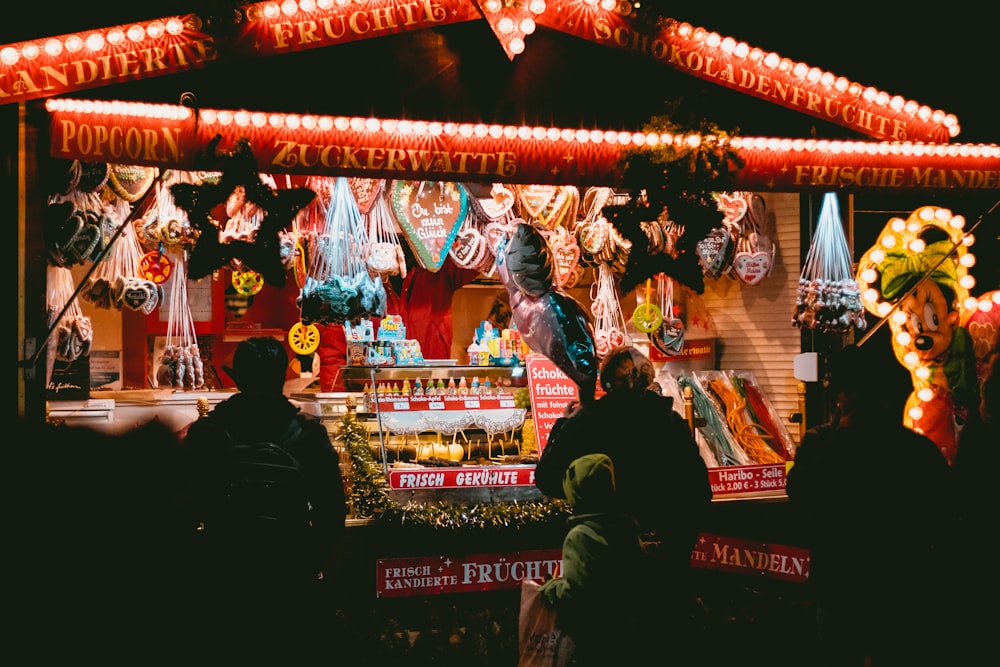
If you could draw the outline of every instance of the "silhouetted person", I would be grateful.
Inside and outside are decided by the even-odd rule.
[[[575,648],[570,665],[592,665],[641,664],[641,647],[653,641],[635,634],[635,619],[647,610],[635,600],[636,591],[646,584],[642,575],[644,556],[635,519],[622,511],[615,499],[615,470],[611,459],[603,454],[588,454],[573,460],[563,478],[563,492],[573,509],[562,547],[562,570],[559,577],[546,581],[539,591],[546,604],[557,610],[559,624],[574,640]]]
[[[961,544],[979,541],[983,536],[992,534],[992,526],[996,525],[999,505],[995,489],[995,465],[1000,449],[1000,337],[992,350],[987,356],[984,373],[980,385],[980,403],[978,411],[971,414],[959,437],[959,447],[953,467],[958,513],[957,535]],[[994,568],[970,567],[961,561],[961,555],[957,554],[959,559],[956,563],[956,631],[960,640],[956,643],[970,659],[983,655],[992,636],[992,617],[981,612],[992,604],[998,581]]]
[[[5,513],[4,530],[6,581],[2,590],[8,611],[5,634],[11,655],[31,655],[33,662],[51,664],[95,659],[107,664],[135,663],[138,647],[156,645],[176,633],[163,631],[173,612],[174,566],[178,550],[170,506],[177,467],[178,443],[166,425],[153,421],[122,433],[107,433],[86,427],[22,422],[5,442]]]
[[[787,493],[809,541],[811,553],[810,583],[817,598],[821,657],[825,665],[875,665],[948,664],[934,661],[942,657],[941,648],[951,643],[946,629],[955,610],[945,603],[945,578],[950,575],[947,551],[950,546],[949,522],[953,521],[949,466],[934,441],[903,426],[903,406],[913,387],[909,372],[896,361],[888,345],[877,345],[883,339],[873,339],[867,345],[843,348],[832,364],[831,386],[839,409],[832,422],[809,430],[802,440],[787,480]]]
[[[183,444],[192,480],[193,520],[204,524],[193,554],[205,589],[198,594],[207,599],[206,610],[217,604],[230,619],[244,619],[261,613],[269,624],[287,623],[291,632],[296,624],[318,620],[319,578],[324,568],[331,568],[344,533],[344,524],[347,511],[338,455],[323,424],[306,416],[282,394],[289,358],[282,343],[270,337],[254,337],[241,342],[234,353],[233,368],[224,368],[235,380],[239,392],[217,405],[209,414],[191,423]],[[295,527],[254,523],[247,532],[240,523],[234,528],[220,517],[219,483],[231,470],[227,466],[235,446],[263,441],[277,444],[297,459],[307,483],[311,528],[304,534]]]
[[[687,626],[694,606],[689,576],[691,554],[712,496],[707,469],[685,420],[673,408],[673,399],[650,390],[654,376],[651,361],[632,347],[611,349],[602,362],[598,381],[606,394],[597,400],[567,409],[567,415],[555,422],[536,468],[536,487],[550,498],[565,498],[563,479],[572,461],[585,454],[604,453],[613,461],[616,481],[616,499],[621,511],[636,517],[647,547],[652,575],[636,602],[646,604],[649,610],[644,619],[658,633],[668,633],[666,640],[675,652],[684,652],[691,635]]]

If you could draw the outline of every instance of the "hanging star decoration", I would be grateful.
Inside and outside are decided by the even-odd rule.
[[[622,184],[645,194],[631,198],[626,204],[606,206],[602,213],[621,235],[633,244],[618,288],[624,293],[662,272],[701,295],[704,290],[704,277],[696,256],[696,242],[721,224],[722,216],[711,193],[733,189],[734,177],[743,164],[730,141],[737,131],[724,132],[709,120],[702,120],[696,129],[687,129],[671,121],[669,114],[652,117],[642,131],[672,137],[671,141],[625,150],[618,165]],[[643,223],[665,215],[686,229],[672,253],[650,253],[649,240],[641,227]]]
[[[282,288],[286,281],[286,267],[281,255],[282,248],[279,234],[288,227],[303,208],[313,201],[316,192],[303,187],[275,190],[261,180],[249,140],[241,138],[231,152],[217,156],[222,177],[199,184],[176,183],[170,189],[176,205],[186,211],[190,222],[200,232],[188,261],[188,278],[196,280],[235,260],[261,274],[266,284]],[[249,235],[235,236],[223,234],[228,220],[252,207],[260,224]]]

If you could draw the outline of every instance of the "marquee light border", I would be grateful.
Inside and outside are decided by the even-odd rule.
[[[192,109],[182,106],[60,98],[46,101],[52,157],[194,170],[203,147],[216,140],[222,150],[245,138],[253,145],[261,173],[274,173],[523,183],[615,185],[624,151],[670,143],[680,147],[696,147],[703,141],[720,141],[719,136],[696,133],[677,134],[462,123],[401,119],[273,113],[246,110]],[[1000,191],[1000,147],[996,144],[939,144],[755,137],[725,138],[743,163],[734,178],[737,189],[769,191],[949,190]]]
[[[429,0],[418,5],[402,0],[270,0],[241,6],[235,38],[224,44],[201,32],[203,20],[194,14],[0,46],[0,104],[54,96],[89,88],[188,70],[225,58],[282,54],[485,18],[471,0]],[[877,140],[947,143],[961,132],[957,116],[852,80],[701,27],[666,17],[651,25],[633,15],[629,1],[547,0],[540,6],[535,1],[534,24],[618,49],[634,51],[690,75],[843,126]],[[176,57],[164,63],[151,56],[158,48]],[[89,45],[70,52],[69,45]],[[510,44],[501,44],[513,59]],[[95,74],[81,77],[82,68]]]

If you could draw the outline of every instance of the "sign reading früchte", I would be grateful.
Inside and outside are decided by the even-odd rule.
[[[378,597],[397,597],[485,591],[519,588],[522,579],[545,580],[561,574],[561,548],[503,553],[380,559],[376,563],[376,592]]]

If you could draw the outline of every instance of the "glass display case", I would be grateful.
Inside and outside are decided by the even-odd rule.
[[[536,500],[542,497],[534,485],[534,468],[537,458],[524,366],[468,366],[427,364],[410,366],[348,366],[341,368],[347,393],[299,395],[293,397],[308,412],[317,416],[330,427],[344,416],[347,395],[357,400],[357,418],[369,428],[374,459],[383,466],[391,495],[399,501],[478,502]]]

